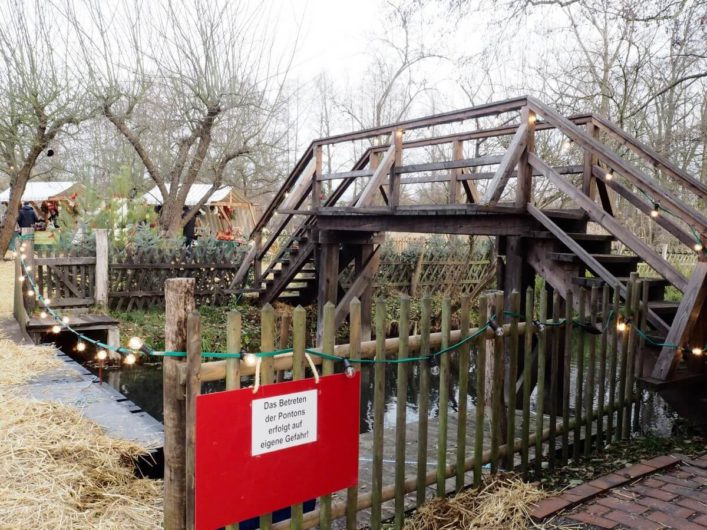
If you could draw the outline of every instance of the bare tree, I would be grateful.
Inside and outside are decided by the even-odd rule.
[[[166,234],[175,235],[198,211],[212,194],[231,179],[259,180],[258,170],[265,166],[278,139],[274,126],[283,101],[283,82],[290,63],[276,61],[273,49],[273,26],[268,25],[267,6],[237,2],[197,0],[189,4],[173,1],[147,3],[128,0],[115,4],[86,0],[92,18],[90,25],[73,16],[88,72],[86,87],[96,100],[101,112],[135,151],[164,200],[159,223]],[[210,183],[209,191],[183,217],[182,212],[188,192],[195,182]]]
[[[38,167],[47,163],[43,155],[57,138],[70,131],[87,116],[86,100],[77,86],[76,73],[69,61],[67,53],[68,42],[60,37],[66,34],[66,27],[61,27],[42,1],[33,2],[3,2],[0,6],[0,131],[0,172],[8,177],[11,189],[9,203],[0,232],[0,254],[5,255],[15,227],[17,213],[27,182],[37,174]]]

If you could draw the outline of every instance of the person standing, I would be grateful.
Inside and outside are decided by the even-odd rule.
[[[23,206],[20,210],[17,219],[17,224],[19,225],[20,229],[34,227],[35,223],[37,223],[39,219],[29,202],[24,202]]]

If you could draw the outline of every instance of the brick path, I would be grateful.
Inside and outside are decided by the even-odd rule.
[[[652,530],[668,528],[678,530],[707,530],[707,455],[693,458],[676,455],[669,455],[648,460],[565,491],[559,495],[544,500],[531,512],[531,517],[538,522],[552,519],[559,524],[568,524],[590,529],[619,529]]]

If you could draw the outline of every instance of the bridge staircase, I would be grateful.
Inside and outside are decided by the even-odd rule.
[[[253,245],[233,283],[243,283],[252,270],[254,289],[263,303],[281,300],[297,304],[335,302],[337,323],[347,318],[348,302],[355,296],[370,305],[372,279],[380,261],[379,246],[386,231],[496,236],[498,253],[506,258],[498,282],[500,289],[524,291],[537,273],[564,299],[571,290],[576,296],[580,288],[606,284],[618,291],[623,304],[627,298],[629,281],[641,268],[647,306],[648,344],[654,354],[644,379],[659,383],[682,377],[687,365],[691,376],[705,374],[704,361],[685,363],[685,358],[707,341],[707,255],[702,245],[707,242],[707,186],[603,118],[592,114],[565,117],[535,98],[523,97],[313,141],[264,212],[253,233]],[[635,233],[615,203],[616,199],[638,211],[678,245],[686,245],[696,256],[696,264],[687,276]],[[347,171],[324,171],[336,157],[330,153],[355,145],[361,153]],[[421,184],[444,187],[442,202],[419,198]],[[355,269],[353,285],[346,291],[338,284],[339,273],[352,263]],[[495,154],[481,154],[479,146],[495,145]],[[463,124],[471,120],[484,126],[465,131]],[[572,155],[564,156],[558,145],[568,145]]]

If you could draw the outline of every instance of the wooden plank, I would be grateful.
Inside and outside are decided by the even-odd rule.
[[[519,127],[503,157],[486,191],[482,202],[485,204],[495,204],[500,198],[510,177],[511,173],[518,162],[522,151],[527,147],[528,133],[528,125],[525,121]]]
[[[575,464],[579,463],[582,455],[582,426],[583,408],[584,404],[583,397],[585,377],[584,369],[585,357],[585,330],[581,325],[577,329],[576,368],[575,391],[575,399],[574,403],[575,419],[573,442],[573,460]],[[584,323],[587,316],[587,309],[586,305],[587,299],[585,288],[580,288],[579,293],[579,309],[578,316],[579,322]],[[569,379],[565,381],[565,385],[569,385]],[[585,433],[585,436],[591,436],[591,433]],[[566,332],[571,333],[571,326]]]
[[[584,450],[584,458],[587,459],[590,457],[592,442],[592,425],[595,384],[596,343],[596,335],[589,333],[586,334],[589,344],[589,355],[587,361],[587,374],[585,392],[585,401],[584,405],[585,411],[584,416],[586,423],[585,429]],[[591,289],[589,309],[589,324],[595,326],[597,322],[597,307],[599,292],[599,286],[593,286]]]
[[[458,392],[457,407],[458,413],[456,447],[456,470],[455,487],[457,491],[461,491],[465,486],[464,463],[466,459],[467,404],[468,400],[470,353],[470,345],[467,341],[458,351]],[[471,300],[468,294],[461,297],[460,320],[460,328],[461,336],[465,338],[469,335]]]
[[[503,427],[503,400],[504,368],[503,363],[504,341],[503,336],[495,336],[493,343],[493,375],[491,383],[491,466],[491,473],[494,474],[499,470],[499,447],[504,436]],[[504,293],[500,291],[495,294],[493,305],[495,313],[495,319],[499,328],[503,323]]]
[[[626,376],[623,390],[625,395],[624,400],[624,408],[622,412],[623,418],[623,439],[629,439],[631,434],[631,410],[633,405],[635,382],[635,357],[638,335],[636,331],[638,324],[638,313],[642,288],[638,279],[638,272],[631,273],[632,295],[630,299],[630,317],[633,321],[627,330],[628,340],[628,347],[626,357]]]
[[[530,398],[532,381],[533,357],[533,335],[537,331],[534,325],[532,328],[528,324],[524,334],[524,349],[522,411],[523,417],[521,439],[521,470],[524,480],[528,480],[529,474],[528,466],[529,456],[530,414]],[[526,290],[525,299],[525,319],[526,323],[531,323],[534,319],[534,288],[529,286]]]
[[[560,341],[561,335],[560,326],[560,298],[559,294],[556,290],[553,294],[552,315],[553,325],[552,342],[550,345],[551,356],[550,371],[550,388],[549,395],[550,401],[548,409],[549,417],[548,460],[548,465],[549,469],[554,470],[556,465],[556,443],[557,431],[559,370]]]
[[[349,312],[350,316],[349,335],[349,340],[350,348],[349,357],[351,360],[353,369],[360,372],[360,364],[356,362],[360,357],[362,334],[361,318],[362,314],[361,307],[361,303],[356,297],[351,301]],[[357,522],[356,518],[359,488],[357,484],[347,489],[346,504],[346,530],[357,530]],[[304,316],[307,312],[300,306],[295,311],[300,310]],[[302,334],[306,333],[306,328],[302,325]]]
[[[373,428],[373,439],[371,503],[371,528],[380,528],[382,523],[383,467],[384,421],[385,395],[385,364],[381,361],[385,360],[385,302],[384,298],[377,298],[376,303],[376,315],[375,319],[376,337],[376,359],[380,361],[374,365]]]
[[[275,312],[273,307],[269,304],[265,304],[261,310],[261,319],[260,352],[270,352],[275,350]],[[264,357],[259,360],[261,364],[260,369],[260,385],[272,384],[274,380],[273,357]],[[269,530],[272,526],[272,514],[264,514],[260,516],[259,526],[261,530]]]
[[[164,529],[186,529],[186,455],[185,451],[186,431],[186,411],[184,399],[184,388],[180,383],[180,366],[185,364],[176,357],[165,357],[163,361],[163,399],[164,423]],[[185,351],[187,343],[187,317],[194,309],[194,291],[195,283],[193,279],[177,278],[165,281],[165,349],[172,351]]]
[[[323,334],[321,344],[322,352],[333,356],[335,348],[335,337],[336,331],[334,323],[334,317],[335,307],[333,303],[328,302],[324,305],[323,312]],[[319,500],[320,510],[320,520],[319,528],[323,530],[331,530],[332,516],[332,494],[322,495]],[[334,374],[334,362],[330,359],[323,359],[322,364],[322,375],[326,376]]]
[[[546,163],[534,154],[530,154],[530,161],[533,166],[543,171],[546,177],[564,193],[572,198],[593,220],[601,225],[615,236],[678,289],[684,293],[687,286],[687,281],[675,268],[641,240],[627,229],[612,216],[602,209],[588,197],[580,193],[572,184],[561,177]]]
[[[192,311],[189,315],[187,321],[187,351],[186,405],[186,440],[185,444],[186,454],[186,474],[187,530],[195,529],[195,453],[196,431],[196,400],[201,392],[201,384],[199,377],[201,358],[201,332],[200,317],[198,311]]]
[[[563,425],[567,425],[570,420],[570,393],[573,340],[574,333],[572,323],[574,316],[574,307],[573,294],[572,290],[568,290],[565,296],[565,330],[564,339],[563,366],[562,407],[562,418]],[[569,430],[564,428],[562,436],[562,465],[567,466],[569,459]],[[583,300],[583,291],[580,291],[580,297],[579,304],[581,307]],[[578,442],[575,436],[575,445]]]
[[[665,340],[666,344],[685,344],[696,325],[703,309],[707,298],[707,262],[701,261],[696,264],[681,302],[677,311],[675,319]],[[680,359],[679,350],[667,347],[663,347],[654,366],[652,377],[662,381],[668,380]]]
[[[85,265],[96,265],[96,256],[90,256],[86,257],[80,256],[70,256],[68,257],[41,257],[35,258],[35,264],[45,266],[62,266]]]
[[[406,419],[408,384],[408,362],[399,362],[397,366],[396,390],[396,429],[395,452],[395,528],[403,528],[404,522],[405,505],[404,498],[405,493],[404,489],[406,458]],[[399,321],[399,340],[398,361],[404,361],[408,356],[408,343],[410,324],[409,318],[410,306],[410,298],[403,294],[400,298]]]
[[[388,173],[395,160],[396,151],[394,142],[386,152],[372,176],[354,205],[356,207],[368,206],[372,202],[374,195],[382,184],[385,177]]]
[[[430,382],[431,378],[430,361],[422,359],[420,363],[420,385],[418,397],[418,438],[416,506],[421,506],[426,500],[425,478],[427,473],[427,463],[429,403]],[[420,357],[427,357],[430,353],[431,301],[430,294],[426,292],[421,301],[420,328]]]
[[[620,303],[621,297],[618,290],[614,290],[613,299],[614,323],[610,329],[610,334],[611,340],[609,353],[610,357],[609,368],[609,389],[608,406],[611,411],[607,419],[607,433],[606,437],[607,443],[611,443],[615,434],[614,425],[614,413],[616,404],[617,370],[618,360],[619,354],[618,333],[616,325],[620,314]]]
[[[538,366],[537,387],[536,410],[536,427],[535,432],[540,433],[544,432],[543,420],[545,407],[544,404],[547,348],[547,327],[542,331],[538,330]],[[537,436],[535,448],[535,472],[537,477],[541,473],[542,467],[542,438]],[[548,293],[546,288],[542,288],[539,309],[539,318],[540,322],[546,322],[547,318],[547,297]]]
[[[601,317],[601,324],[604,330],[600,337],[598,384],[597,395],[598,407],[597,432],[597,452],[603,451],[604,445],[604,418],[606,398],[605,394],[606,390],[606,368],[607,358],[608,336],[610,332],[609,314],[610,308],[610,287],[605,283],[602,288]]]
[[[486,340],[482,337],[476,341],[477,352],[476,367],[476,394],[477,400],[475,412],[475,421],[474,426],[475,430],[474,451],[474,475],[473,484],[475,488],[479,488],[482,483],[482,475],[483,473],[481,459],[479,455],[483,454],[483,441],[484,411],[486,407],[485,399],[486,393],[485,385],[486,381]],[[479,317],[478,326],[481,327],[484,323],[488,310],[486,296],[481,296],[479,300]]]
[[[651,162],[653,166],[681,181],[690,190],[703,200],[707,201],[707,186],[681,169],[677,166],[648,146],[618,127],[608,120],[603,117],[596,115],[592,115],[592,121],[615,138],[619,139],[622,145],[626,146],[633,151]]]
[[[449,193],[448,204],[456,204],[459,200],[459,195],[460,187],[458,178],[461,172],[460,170],[455,168],[451,170],[450,178]],[[456,161],[461,160],[463,156],[463,142],[455,141],[452,148],[453,159]]]
[[[450,353],[445,353],[438,357],[440,365],[439,390],[439,400],[438,404],[439,412],[439,418],[437,462],[437,495],[439,498],[446,496],[446,466],[448,431],[449,397],[449,393],[451,378],[451,372]],[[442,303],[441,328],[442,335],[441,349],[443,350],[450,345],[451,317],[451,300],[449,296],[444,296]]]
[[[647,176],[631,164],[624,160],[605,146],[589,136],[585,132],[565,118],[561,114],[533,97],[528,97],[528,104],[537,113],[542,115],[548,122],[552,123],[584,149],[591,149],[606,163],[613,169],[625,175],[637,186],[641,186],[652,193],[657,201],[664,202],[670,205],[676,215],[689,225],[697,225],[702,233],[707,229],[707,217],[685,204],[662,186],[658,181]]]
[[[507,409],[507,424],[506,443],[509,447],[514,445],[516,435],[515,423],[516,415],[516,386],[518,366],[519,337],[518,328],[520,308],[520,293],[514,290],[510,296],[510,309],[511,313],[510,326],[510,344],[508,350],[508,381],[505,386],[507,393],[506,399]],[[514,465],[514,455],[507,455],[506,469],[513,469]]]

